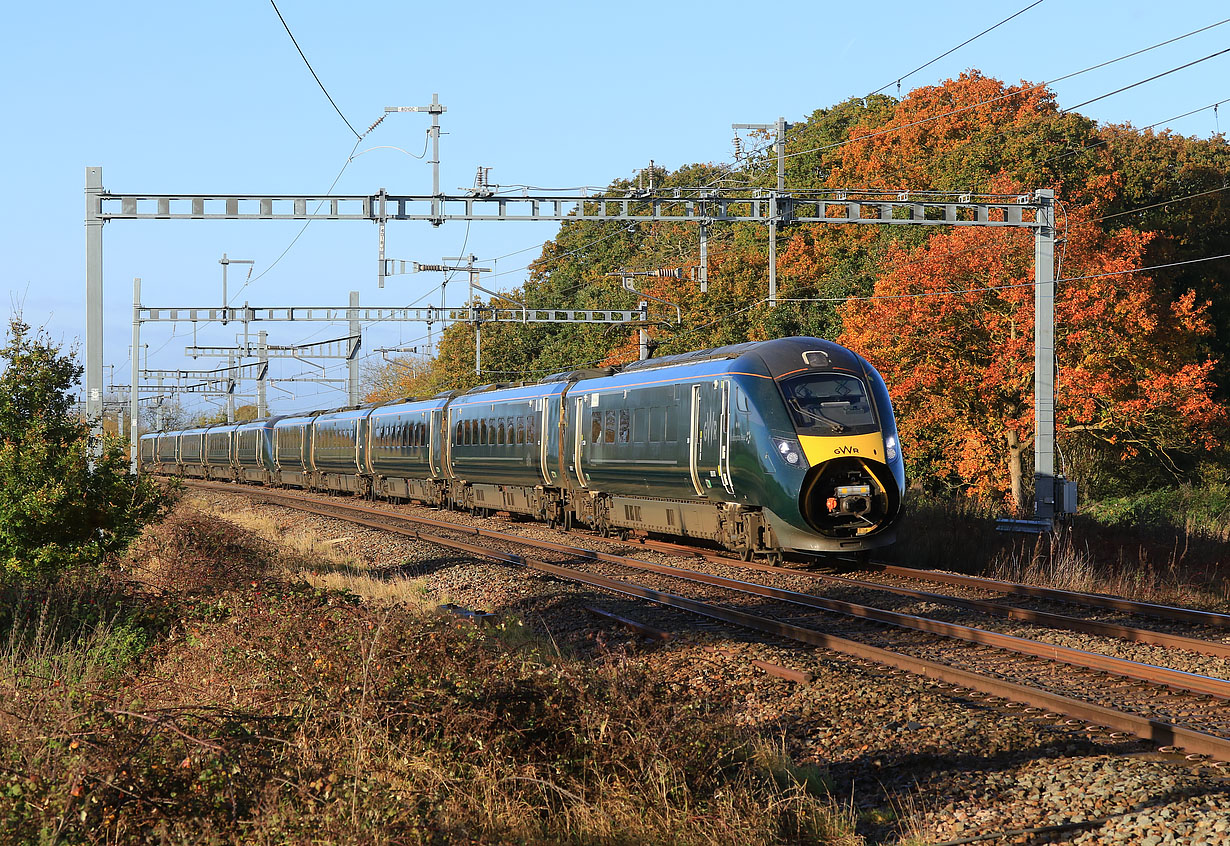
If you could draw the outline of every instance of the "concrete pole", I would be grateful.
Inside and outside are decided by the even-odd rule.
[[[87,167],[85,192],[86,268],[86,415],[90,431],[89,460],[91,470],[102,452],[103,368],[103,221],[99,216],[102,187],[102,167]]]
[[[348,389],[348,404],[354,406],[359,404],[359,365],[358,352],[361,346],[361,324],[358,318],[359,296],[359,291],[351,291],[349,299],[349,333],[351,337],[349,353],[347,385]]]
[[[133,287],[133,298],[132,347],[131,363],[129,409],[130,447],[130,472],[135,475],[138,469],[139,429],[139,366],[141,278],[134,278]]]
[[[262,419],[268,416],[267,397],[267,380],[268,358],[267,335],[266,331],[262,330],[258,333],[258,355],[260,363],[257,399],[257,416]]]
[[[1035,434],[1034,446],[1035,466],[1035,517],[1042,520],[1052,520],[1055,514],[1055,454],[1054,337],[1054,302],[1055,298],[1054,259],[1055,234],[1054,223],[1054,190],[1043,189],[1035,192],[1036,199],[1042,206],[1038,212],[1038,226],[1035,230]]]

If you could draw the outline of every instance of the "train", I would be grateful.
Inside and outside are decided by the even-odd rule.
[[[333,492],[468,511],[483,517],[497,511],[559,527],[585,526],[605,536],[645,535],[712,544],[748,559],[780,561],[785,553],[862,555],[893,542],[906,488],[904,462],[889,394],[881,375],[860,355],[831,341],[791,336],[648,359],[617,367],[564,371],[533,382],[489,384],[469,390],[145,435],[139,439],[139,470],[144,473]]]

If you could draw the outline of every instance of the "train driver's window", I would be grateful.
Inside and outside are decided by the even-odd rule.
[[[614,443],[616,439],[616,414],[614,410],[608,410],[605,414],[604,443]]]

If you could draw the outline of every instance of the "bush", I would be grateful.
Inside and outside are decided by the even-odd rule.
[[[0,376],[0,581],[50,581],[66,570],[100,562],[107,554],[122,548],[169,505],[169,494],[149,479],[128,476],[123,446],[116,438],[105,438],[99,455],[89,467],[90,439],[87,425],[75,414],[70,388],[78,382],[82,370],[73,352],[65,353],[43,332],[34,333],[17,315],[11,319],[7,343],[0,351],[5,370]]]

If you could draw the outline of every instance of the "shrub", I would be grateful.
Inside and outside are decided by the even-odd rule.
[[[0,581],[50,581],[67,569],[101,562],[104,556],[125,546],[148,522],[160,514],[169,502],[169,494],[149,479],[129,477],[122,445],[116,438],[106,438],[93,462],[88,461],[91,446],[88,426],[74,413],[74,401],[68,390],[79,380],[82,369],[72,351],[66,353],[42,331],[36,333],[16,315],[11,320],[6,344],[0,351],[5,370],[0,375]]]

